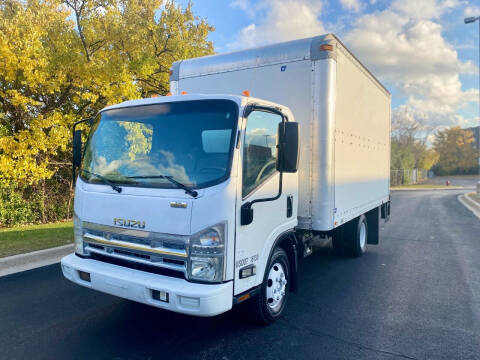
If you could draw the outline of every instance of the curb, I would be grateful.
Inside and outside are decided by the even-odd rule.
[[[463,205],[475,215],[479,220],[480,218],[480,205],[474,201],[468,198],[467,194],[462,194],[457,197],[457,198],[462,205]]]
[[[59,262],[62,257],[71,253],[74,251],[74,244],[69,244],[63,246],[40,250],[28,253],[15,255],[3,258],[0,258],[0,276],[8,275],[49,265]]]

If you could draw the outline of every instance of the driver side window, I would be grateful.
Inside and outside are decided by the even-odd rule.
[[[282,117],[277,114],[259,110],[255,110],[248,116],[244,143],[243,166],[243,177],[242,196],[244,197],[249,194],[261,184],[270,176],[276,172],[277,148],[277,140],[278,124],[282,122]]]

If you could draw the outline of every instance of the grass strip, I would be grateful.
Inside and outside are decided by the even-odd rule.
[[[61,222],[47,224],[22,226],[9,228],[0,229],[0,258],[18,254],[26,253],[38,250],[60,246],[73,243],[73,221]]]

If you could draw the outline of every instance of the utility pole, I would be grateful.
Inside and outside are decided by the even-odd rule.
[[[480,176],[480,16],[475,16],[477,17],[469,17],[464,19],[464,23],[466,24],[475,23],[477,20],[479,23],[479,74],[479,135],[479,139],[478,137],[477,142],[478,162],[479,162],[478,167],[478,173]],[[479,194],[480,196],[480,180],[477,184],[477,194]]]

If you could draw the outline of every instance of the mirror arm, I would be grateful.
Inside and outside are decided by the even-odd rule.
[[[263,198],[255,199],[249,202],[244,203],[241,207],[241,225],[249,225],[253,220],[253,211],[252,206],[253,204],[261,202],[274,201],[280,198],[282,194],[283,188],[283,172],[281,169],[279,176],[279,188],[278,193],[276,196],[268,198]],[[282,161],[283,143],[282,144],[282,148],[279,152],[279,161]]]
[[[283,171],[280,171],[279,186],[278,194],[274,197],[266,198],[255,199],[249,202],[244,203],[241,207],[241,225],[249,225],[253,220],[253,212],[252,205],[255,203],[263,202],[272,201],[279,199],[281,197],[283,188]]]
[[[279,186],[278,194],[276,196],[268,198],[265,198],[255,199],[251,201],[244,204],[243,206],[250,208],[254,203],[262,202],[273,201],[278,199],[281,197],[283,188],[283,171],[280,171]]]

